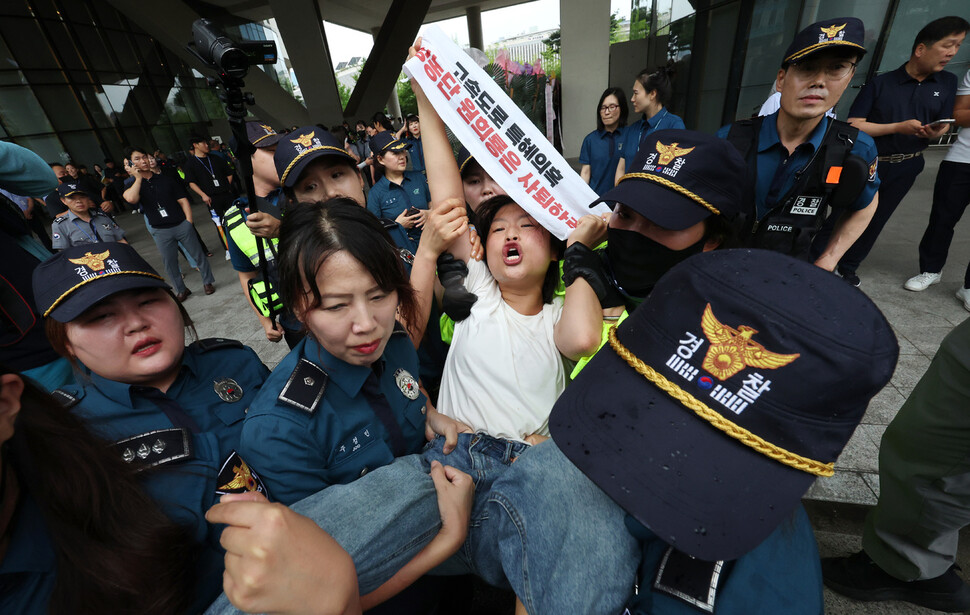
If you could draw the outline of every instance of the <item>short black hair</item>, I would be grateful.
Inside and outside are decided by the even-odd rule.
[[[914,41],[911,53],[915,53],[918,46],[922,44],[928,47],[945,38],[955,34],[966,33],[970,28],[970,22],[963,18],[958,16],[946,16],[935,20],[929,23],[918,32]]]
[[[626,126],[628,111],[625,92],[620,88],[614,87],[610,87],[603,92],[596,107],[597,129],[601,131],[605,129],[599,110],[606,98],[611,95],[617,98],[619,106],[619,122],[618,127],[622,128]]]
[[[190,146],[196,143],[203,142],[208,143],[208,139],[197,134],[194,134],[190,136],[188,141]]]
[[[126,157],[124,158],[130,161],[132,154],[136,152],[141,153],[146,156],[150,155],[144,148],[137,146],[130,146],[125,149],[124,156]]]
[[[373,126],[379,125],[386,130],[393,130],[393,127],[390,121],[387,117],[383,112],[377,112],[372,116],[370,125]]]
[[[59,166],[63,167],[65,166],[63,163],[59,162],[48,162],[49,166],[53,169],[55,166]]]

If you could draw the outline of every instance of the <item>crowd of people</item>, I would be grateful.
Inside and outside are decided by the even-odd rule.
[[[965,325],[953,331],[883,441],[882,498],[867,525],[863,553],[821,563],[801,497],[818,476],[828,476],[871,401],[893,375],[899,350],[890,324],[859,287],[858,266],[923,167],[922,151],[953,124],[970,125],[970,71],[960,85],[944,70],[970,28],[962,17],[939,18],[920,30],[907,63],[863,86],[844,123],[831,115],[866,53],[863,22],[847,17],[816,22],[797,34],[780,60],[771,113],[733,123],[712,135],[689,130],[669,108],[675,74],[667,67],[636,74],[630,102],[638,120],[628,126],[626,93],[611,86],[597,103],[597,127],[582,143],[579,175],[613,212],[582,217],[563,241],[541,225],[463,146],[456,154],[439,111],[413,81],[418,110],[395,126],[382,112],[354,125],[274,127],[248,119],[244,148],[193,136],[181,164],[132,143],[120,167],[48,164],[26,149],[0,141],[0,292],[4,314],[0,362],[0,613],[452,613],[468,609],[470,576],[513,592],[516,613],[823,613],[822,585],[862,600],[900,599],[943,610],[970,610],[970,587],[955,574],[956,532],[970,520],[962,408],[968,399]],[[209,251],[194,225],[193,198],[207,209],[246,299],[267,339],[291,350],[271,372],[250,347],[228,338],[197,339],[180,255],[200,273],[205,294],[216,292]],[[920,273],[904,286],[916,292],[938,282],[955,224],[969,201],[970,130],[963,130],[939,171],[929,226],[920,245]],[[127,239],[122,211],[141,212],[164,265],[164,278]],[[970,311],[970,271],[958,296]],[[42,209],[51,215],[50,237],[36,222]],[[245,168],[252,169],[252,193],[240,189]]]

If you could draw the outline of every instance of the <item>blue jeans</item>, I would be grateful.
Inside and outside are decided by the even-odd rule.
[[[432,441],[422,455],[404,456],[348,485],[332,486],[293,505],[292,509],[311,518],[336,539],[352,557],[357,568],[361,595],[376,589],[421,550],[437,533],[441,525],[435,490],[428,473],[431,461],[436,459],[470,473],[477,484],[467,541],[456,554],[434,571],[434,575],[474,573],[493,585],[512,587],[530,613],[620,613],[632,592],[642,551],[624,526],[625,512],[570,463],[551,440],[533,447],[476,434],[459,434],[459,444],[449,456],[442,453],[443,437]],[[211,615],[234,612],[223,595],[207,612]]]

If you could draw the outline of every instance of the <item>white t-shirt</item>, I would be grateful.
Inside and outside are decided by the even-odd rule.
[[[965,127],[960,129],[956,141],[952,143],[944,159],[943,160],[961,163],[970,163],[970,127]],[[970,95],[970,70],[968,70],[957,90],[957,96]]]
[[[465,281],[465,288],[479,296],[468,318],[457,323],[443,372],[437,410],[467,424],[475,431],[510,440],[524,441],[524,437],[536,433],[549,436],[548,418],[554,403],[566,386],[566,373],[563,359],[554,342],[554,327],[562,313],[563,299],[557,296],[552,303],[544,305],[540,313],[530,316],[519,314],[502,299],[499,287],[484,263],[472,260],[468,264],[469,274]]]
[[[766,116],[776,112],[780,109],[781,93],[776,91],[766,99],[758,113],[758,116]],[[833,119],[837,119],[834,107],[826,111],[825,115]]]

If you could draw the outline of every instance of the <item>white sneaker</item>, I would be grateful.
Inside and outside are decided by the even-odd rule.
[[[906,281],[903,287],[907,290],[918,292],[924,291],[930,286],[939,283],[941,280],[941,273],[922,272]]]
[[[955,294],[958,299],[962,301],[963,305],[966,310],[970,311],[970,289],[966,288],[960,288]]]

